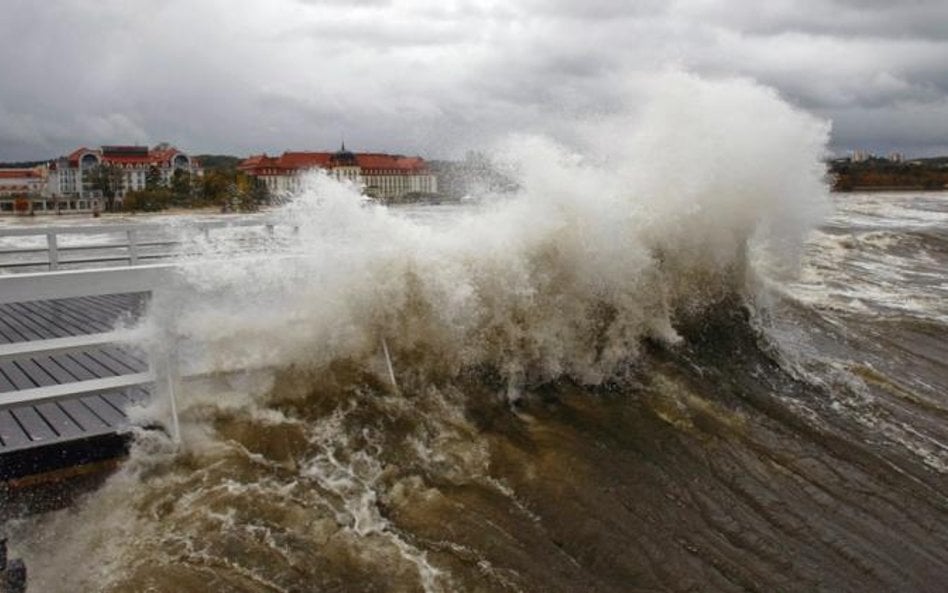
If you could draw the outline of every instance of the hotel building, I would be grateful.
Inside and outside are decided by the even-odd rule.
[[[30,168],[6,168],[0,169],[0,213],[11,213],[19,210],[29,212],[33,206],[32,202],[43,196],[47,186],[48,166],[41,165]],[[38,207],[45,210],[45,201]]]
[[[156,169],[163,184],[170,184],[176,170],[180,170],[199,176],[202,171],[196,159],[167,144],[161,144],[153,148],[145,146],[104,146],[98,149],[80,148],[68,155],[50,163],[45,197],[52,198],[65,205],[64,210],[103,210],[106,201],[99,190],[93,189],[89,174],[99,165],[111,165],[119,170],[121,182],[115,193],[115,203],[120,206],[126,192],[144,189],[149,171]]]
[[[361,187],[366,195],[385,200],[399,200],[410,194],[432,194],[437,192],[437,179],[421,157],[410,157],[377,153],[354,153],[346,150],[344,144],[338,152],[284,152],[280,157],[271,157],[264,154],[252,156],[243,161],[238,168],[250,175],[262,180],[273,195],[285,195],[294,193],[301,188],[301,174],[311,170],[323,170],[335,178],[348,180]]]

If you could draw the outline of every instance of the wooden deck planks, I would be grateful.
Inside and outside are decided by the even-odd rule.
[[[9,383],[13,385],[13,390],[29,389],[38,386],[21,370],[19,361],[5,361],[0,363],[0,371],[5,377]]]
[[[100,395],[82,397],[81,401],[97,416],[104,422],[110,426],[115,427],[119,427],[126,424],[127,418],[124,413],[111,404]]]
[[[12,391],[16,390],[15,386],[13,385],[2,371],[0,371],[0,392],[8,391]]]
[[[112,428],[111,426],[96,415],[82,401],[76,400],[66,400],[58,402],[62,409],[78,424],[87,432],[95,432]]]
[[[79,297],[46,301],[38,301],[0,305],[0,341],[7,343],[18,341],[109,331],[119,321],[136,317],[142,311],[147,297],[138,293],[97,297]]]
[[[9,449],[20,448],[32,442],[28,435],[13,415],[10,410],[0,410],[0,436],[4,449]]]
[[[123,372],[142,372],[148,367],[147,363],[143,353],[135,351],[134,349],[125,349],[117,347],[108,347],[101,350],[103,355],[114,360],[127,370]]]
[[[52,441],[58,436],[44,419],[37,411],[35,406],[25,406],[10,410],[19,423],[33,442],[44,441]]]
[[[89,320],[83,318],[63,305],[57,305],[52,302],[33,303],[31,309],[37,316],[40,316],[53,326],[67,332],[67,335],[80,335],[90,333],[94,333],[99,330],[90,329],[90,324]]]
[[[128,389],[0,410],[0,455],[46,445],[114,433],[128,427],[127,406],[143,404],[150,397],[147,388],[134,387]],[[120,320],[131,320],[138,316],[145,306],[146,300],[143,294],[122,294],[97,297],[86,297],[6,304],[0,305],[0,344],[92,334],[112,330]],[[0,362],[0,402],[4,393],[37,387],[144,372],[148,366],[143,353],[115,345],[78,352],[49,356],[39,356]]]
[[[42,309],[26,307],[18,303],[10,306],[9,311],[14,314],[19,314],[21,319],[28,320],[32,326],[40,329],[44,338],[68,337],[73,333],[67,328],[57,323],[48,316]]]
[[[58,384],[73,382],[77,380],[76,377],[67,372],[53,357],[47,356],[33,358],[32,360],[48,374],[54,378]]]
[[[37,413],[40,414],[57,436],[70,439],[85,437],[83,427],[79,425],[59,406],[54,402],[48,402],[35,406]]]

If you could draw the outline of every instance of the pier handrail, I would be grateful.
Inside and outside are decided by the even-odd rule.
[[[0,275],[0,304],[76,297],[139,292],[150,292],[173,273],[175,266],[171,264],[149,264],[131,267],[76,270]]]
[[[36,236],[50,234],[100,234],[125,232],[131,230],[157,230],[168,229],[169,225],[157,223],[112,223],[110,224],[49,226],[45,225],[9,227],[0,227],[0,236]],[[199,230],[233,227],[245,227],[274,225],[279,223],[270,219],[258,219],[225,220],[217,221],[205,221],[184,225],[180,228],[191,228]]]
[[[179,375],[175,351],[177,340],[170,326],[155,328],[156,336],[145,330],[118,328],[111,331],[63,338],[42,339],[0,344],[0,361],[58,354],[123,343],[147,343],[148,367],[145,372],[85,380],[0,393],[0,410],[13,406],[51,401],[93,393],[121,390],[128,387],[154,384],[154,397],[169,399],[171,432],[175,441],[179,440],[179,433],[175,390]],[[200,262],[151,264],[128,267],[90,269],[0,275],[0,304],[129,293],[148,293],[153,299],[163,296],[170,299],[190,266],[209,263],[205,260]],[[259,256],[246,256],[248,266],[260,265]],[[298,257],[292,254],[277,256],[269,254],[266,260],[272,262],[275,257],[287,258]]]
[[[20,390],[0,395],[0,409],[26,404],[36,404],[84,394],[115,390],[127,387],[144,385],[155,382],[154,371],[150,368],[143,372],[137,373]],[[0,344],[0,362],[19,359],[30,356],[51,356],[83,351],[91,348],[108,346],[113,344],[134,342],[143,338],[145,333],[137,330],[124,330],[119,329],[110,332],[31,341]]]
[[[0,393],[0,410],[19,405],[40,403],[152,384],[154,398],[167,399],[170,407],[170,434],[176,442],[180,439],[175,391],[179,377],[178,364],[175,353],[179,338],[169,323],[151,330],[118,328],[110,331],[83,335],[0,344],[0,362],[38,356],[48,356],[119,344],[145,344],[148,355],[148,366],[145,371],[110,377],[103,377]],[[127,267],[0,275],[0,304],[129,293],[148,293],[154,298],[165,298],[172,302],[183,281],[186,285],[188,263],[167,263]],[[387,343],[383,336],[381,344],[393,390],[398,390]],[[299,254],[288,253],[276,256],[268,254],[265,261],[272,262],[274,258],[297,258]],[[246,257],[247,266],[261,265],[260,256]],[[194,369],[183,374],[193,375]]]
[[[175,254],[143,254],[140,248],[169,245],[179,245],[182,241],[174,240],[143,241],[139,238],[142,233],[168,231],[169,225],[141,223],[117,223],[112,224],[57,226],[0,227],[0,237],[46,237],[45,247],[34,247],[0,248],[0,256],[31,253],[47,253],[47,261],[6,262],[0,261],[0,269],[46,266],[49,271],[56,271],[64,264],[79,264],[127,261],[130,266],[139,265],[141,260],[169,258]],[[265,218],[236,220],[206,221],[184,225],[179,230],[196,232],[207,237],[212,229],[263,227],[271,237],[280,222]],[[124,240],[85,245],[62,246],[59,242],[62,235],[112,235],[123,234]],[[90,251],[102,249],[126,249],[126,253],[122,255],[94,256],[82,259],[60,260],[60,253],[64,251]],[[290,225],[295,232],[299,229],[296,225]]]
[[[131,267],[18,274],[0,276],[0,304],[124,293],[153,293],[173,285],[177,267],[171,264],[156,264]],[[153,384],[157,390],[166,392],[171,408],[171,435],[177,441],[179,437],[176,403],[174,399],[174,367],[169,358],[168,344],[162,349],[149,348],[148,368],[143,372],[43,386],[0,394],[0,410],[24,404],[36,404],[89,394],[121,390],[129,387]],[[0,345],[0,361],[36,356],[46,356],[123,343],[136,343],[146,337],[143,331],[118,328],[112,331],[61,338],[16,342]]]

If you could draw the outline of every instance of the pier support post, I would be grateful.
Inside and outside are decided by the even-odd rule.
[[[174,361],[175,355],[170,346],[168,345],[163,357],[160,379],[163,380],[169,401],[171,421],[171,435],[173,440],[176,444],[180,443],[180,428],[177,408],[176,393],[177,371]]]
[[[170,419],[169,433],[175,444],[180,443],[180,430],[176,394],[178,379],[178,375],[175,330],[173,320],[165,319],[160,325],[156,338],[151,346],[149,355],[151,367],[154,371],[155,377],[154,398],[167,397],[169,405],[169,413]],[[174,311],[174,296],[170,287],[162,287],[152,291],[152,307],[160,307],[164,313]]]
[[[386,363],[390,381],[392,385],[395,394],[398,395],[399,391],[398,385],[395,377],[393,365],[385,337],[381,337],[381,343]]]

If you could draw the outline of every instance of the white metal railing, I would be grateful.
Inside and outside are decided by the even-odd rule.
[[[149,292],[160,283],[163,277],[171,274],[174,266],[170,264],[150,264],[126,268],[112,268],[14,274],[0,276],[0,304],[74,297],[141,292]]]
[[[158,323],[154,334],[138,329],[119,329],[93,334],[4,344],[0,344],[0,361],[61,354],[116,344],[148,344],[148,369],[142,372],[34,388],[0,394],[0,409],[26,404],[40,403],[107,391],[115,391],[134,386],[153,385],[152,397],[167,398],[170,408],[170,435],[177,442],[180,438],[175,392],[179,377],[176,352],[179,343],[169,319],[166,323]],[[0,304],[125,293],[148,293],[153,300],[162,300],[166,306],[175,301],[175,295],[185,294],[185,265],[166,263],[128,267],[1,275],[0,280]],[[393,390],[397,393],[398,387],[387,343],[383,335],[380,344]],[[259,257],[248,257],[247,266],[260,265]],[[187,375],[202,374],[200,370],[191,369]],[[287,253],[286,258],[299,257]],[[274,260],[271,254],[266,261]]]
[[[149,250],[155,248],[180,246],[184,242],[178,238],[162,238],[142,239],[143,234],[168,232],[169,226],[154,224],[107,224],[101,225],[48,226],[0,228],[0,239],[8,237],[41,237],[46,240],[43,246],[5,248],[0,245],[0,270],[7,269],[45,267],[50,271],[60,270],[64,265],[101,264],[112,262],[126,262],[133,267],[146,261],[166,259],[180,254],[174,251],[156,252]],[[263,227],[268,236],[273,236],[276,222],[264,219],[228,221],[207,221],[181,227],[180,231],[191,231],[209,239],[211,230],[246,227]],[[66,236],[108,235],[114,238],[103,243],[64,245],[60,239]],[[33,259],[10,261],[7,256],[28,256],[34,254],[45,254],[46,258],[41,260]],[[82,257],[60,257],[71,252],[100,252]],[[295,233],[299,227],[290,225]]]
[[[0,276],[0,304],[74,297],[128,293],[132,292],[153,294],[162,288],[173,286],[176,267],[168,264],[123,268],[65,271],[46,273],[16,274]],[[141,372],[39,387],[0,394],[0,409],[27,404],[37,404],[95,393],[121,390],[132,386],[154,385],[157,392],[164,391],[170,401],[172,438],[178,440],[179,434],[176,403],[174,397],[175,378],[170,357],[170,350],[165,343],[165,347],[152,347],[149,352],[147,370]],[[140,342],[146,335],[138,330],[117,329],[109,332],[59,338],[0,344],[0,361],[21,359],[26,357],[55,355],[118,344]]]
[[[0,409],[26,404],[35,404],[149,384],[153,385],[153,397],[167,397],[170,406],[171,434],[175,441],[179,440],[179,432],[175,388],[179,378],[175,352],[178,345],[171,320],[164,320],[151,335],[141,330],[117,329],[106,332],[76,336],[0,344],[0,362],[80,351],[109,345],[147,342],[148,368],[144,372],[38,387],[0,394]],[[10,274],[0,275],[0,304],[128,293],[144,293],[171,303],[184,282],[183,275],[187,263],[160,263],[123,267]],[[269,234],[273,232],[273,222],[243,222],[237,226],[265,226]],[[247,255],[247,266],[260,265],[259,258]],[[266,256],[272,262],[274,254]],[[295,257],[289,253],[281,257]]]

